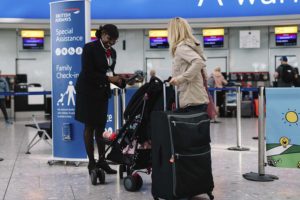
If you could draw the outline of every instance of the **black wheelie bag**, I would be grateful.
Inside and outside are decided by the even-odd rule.
[[[154,111],[151,115],[152,153],[152,194],[155,199],[159,199],[160,198],[170,200],[184,198],[190,198],[200,194],[207,193],[211,200],[213,197],[212,192],[214,187],[211,164],[210,131],[210,120],[207,113],[187,112],[179,110],[173,111]]]

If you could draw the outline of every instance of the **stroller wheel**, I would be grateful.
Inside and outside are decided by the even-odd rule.
[[[136,182],[136,191],[140,190],[140,188],[141,188],[143,184],[143,180],[141,176],[137,173],[135,173],[131,176],[133,176]]]
[[[105,182],[105,174],[103,170],[102,169],[98,169],[97,172],[97,176],[99,180],[100,184],[104,184]]]
[[[126,170],[126,166],[124,165],[119,165],[119,178],[122,179],[123,179],[123,174]]]
[[[132,191],[130,192],[136,191],[137,185],[136,179],[131,175],[130,175],[126,177],[125,176],[124,182],[124,186],[127,191]]]

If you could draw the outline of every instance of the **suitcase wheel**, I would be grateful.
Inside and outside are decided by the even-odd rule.
[[[138,191],[141,187],[143,183],[143,181],[141,177],[138,173],[134,173],[133,175],[128,175],[130,176],[125,177],[124,182],[124,186],[127,191],[132,191],[130,192]]]
[[[103,170],[102,169],[98,169],[97,172],[97,176],[99,180],[100,184],[104,184],[105,182],[105,174]]]

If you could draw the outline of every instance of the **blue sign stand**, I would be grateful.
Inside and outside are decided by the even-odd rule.
[[[115,118],[114,113],[114,96],[112,96],[109,100],[108,110],[107,117],[107,121],[105,129],[105,131],[112,132],[110,133],[115,132],[114,122]]]
[[[116,98],[118,98],[119,100],[119,107],[116,109],[119,109],[119,114],[118,119],[122,119],[123,119],[122,115],[123,115],[121,108],[122,103],[120,91],[119,90],[119,95],[116,97],[114,95],[114,93],[112,96],[109,100],[108,110],[106,128],[105,126],[105,131],[112,132],[116,132],[117,127],[115,127],[115,119],[116,121],[115,115],[114,98]],[[128,88],[126,89],[126,93],[125,100],[126,98],[125,105],[126,106],[127,106],[130,100],[138,88]],[[119,129],[122,125],[122,121],[120,120],[118,120],[119,122]],[[113,92],[113,90],[111,91]]]
[[[90,40],[90,0],[73,0],[71,1],[60,1],[50,3],[51,35],[52,69],[52,120],[53,142],[53,160],[74,161],[87,161],[87,157],[83,139],[83,125],[74,119],[75,111],[75,103],[76,95],[75,84],[81,70],[81,56],[84,44]]]
[[[127,106],[132,97],[136,92],[138,89],[139,88],[133,87],[131,88],[127,88],[126,91],[126,106]]]

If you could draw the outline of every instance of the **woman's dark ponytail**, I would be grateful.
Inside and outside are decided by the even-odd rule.
[[[103,26],[99,26],[99,28],[96,32],[95,35],[99,40],[101,38],[101,34],[103,30]]]

